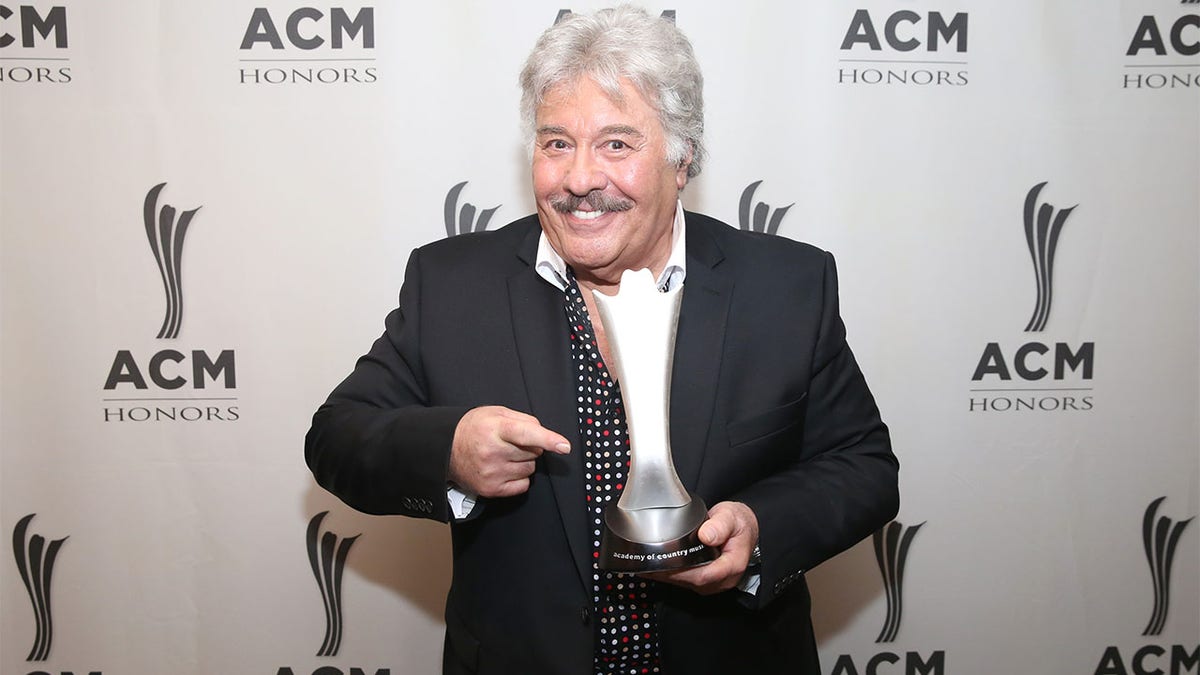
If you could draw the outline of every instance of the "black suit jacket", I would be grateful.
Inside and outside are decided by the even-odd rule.
[[[529,413],[573,443],[570,455],[544,454],[525,495],[482,501],[468,520],[452,524],[454,570],[446,608],[445,673],[580,674],[591,672],[594,630],[590,599],[591,546],[563,295],[533,270],[540,227],[532,215],[494,232],[460,235],[413,251],[396,310],[387,316],[385,332],[316,413],[306,440],[306,459],[319,483],[359,511],[449,520],[446,491],[450,445],[458,419],[473,406],[500,405]],[[662,587],[659,617],[664,672],[689,674],[745,672],[819,675],[804,572],[863,538],[892,518],[898,508],[897,463],[878,410],[847,344],[839,314],[833,257],[823,251],[782,238],[741,232],[705,216],[687,213],[687,268],[675,354],[671,399],[671,439],[676,468],[684,485],[711,505],[728,500],[744,501],[757,515],[764,558],[756,596],[736,591],[705,597],[674,587]]]

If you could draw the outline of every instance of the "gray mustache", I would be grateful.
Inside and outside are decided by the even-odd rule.
[[[633,208],[633,202],[624,198],[610,197],[599,190],[595,190],[584,196],[566,195],[551,198],[550,203],[551,207],[557,211],[564,213],[568,213],[575,210],[586,200],[593,209],[610,212],[618,212],[627,211]]]

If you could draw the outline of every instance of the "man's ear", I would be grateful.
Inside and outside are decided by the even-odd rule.
[[[677,186],[679,190],[683,190],[688,181],[688,174],[693,156],[693,152],[689,144],[689,148],[687,153],[683,159],[679,163],[677,167],[676,174]]]

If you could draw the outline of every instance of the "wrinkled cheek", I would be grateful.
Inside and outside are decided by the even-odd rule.
[[[542,199],[548,192],[552,192],[558,189],[562,182],[562,171],[550,160],[534,157],[531,174],[535,195]]]

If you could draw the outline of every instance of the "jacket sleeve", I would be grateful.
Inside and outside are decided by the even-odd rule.
[[[760,608],[803,579],[807,570],[848,548],[891,520],[898,511],[898,462],[892,451],[888,431],[846,340],[838,308],[837,276],[833,258],[826,252],[822,288],[822,302],[810,384],[807,390],[802,443],[793,461],[781,470],[743,488],[733,499],[747,504],[758,517],[762,555],[761,580],[756,597],[746,596],[744,603]]]
[[[352,373],[337,387],[315,413],[305,443],[305,459],[319,484],[357,510],[374,514],[400,514],[446,521],[450,518],[446,494],[450,449],[457,423],[469,408],[429,406],[429,389],[421,361],[421,268],[418,248],[411,254],[400,293],[399,306],[386,317],[384,334],[375,341],[369,352],[358,360]]]

